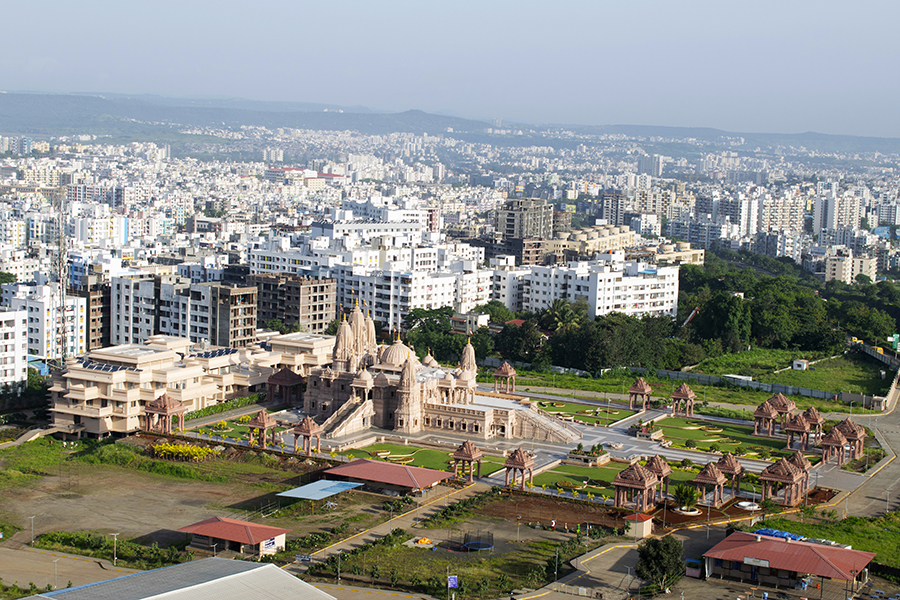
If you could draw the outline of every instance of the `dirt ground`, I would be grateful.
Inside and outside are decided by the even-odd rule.
[[[522,496],[515,495],[510,498],[496,501],[478,511],[480,515],[487,517],[496,517],[508,522],[515,523],[520,515],[522,527],[535,526],[549,527],[555,519],[557,530],[563,530],[570,525],[572,530],[579,524],[589,523],[594,526],[600,526],[611,529],[625,527],[626,522],[622,513],[599,506],[591,506],[562,501],[551,498]]]
[[[31,518],[34,514],[34,535],[53,530],[121,532],[123,539],[139,537],[164,544],[185,539],[176,529],[224,512],[223,508],[245,499],[246,490],[241,486],[231,486],[193,481],[182,481],[110,467],[96,468],[86,465],[73,466],[71,476],[64,469],[62,477],[49,475],[26,489],[5,490],[0,497],[4,512],[12,517],[12,521],[30,533]]]

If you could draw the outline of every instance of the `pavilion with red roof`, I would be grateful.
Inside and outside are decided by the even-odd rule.
[[[290,530],[221,517],[213,517],[203,521],[181,528],[177,531],[193,534],[191,543],[192,547],[216,554],[227,551],[233,551],[242,554],[258,556],[266,554],[274,554],[285,549],[285,536]]]
[[[843,547],[742,532],[735,532],[705,553],[707,577],[727,578],[756,583],[760,585],[791,589],[799,582],[806,579],[812,587],[821,586],[815,593],[816,599],[821,594],[834,598],[834,592],[842,592],[849,587],[855,590],[867,580],[867,565],[876,557],[875,553],[849,549]]]
[[[426,490],[435,486],[442,481],[453,477],[452,473],[430,469],[369,459],[360,459],[328,469],[324,473],[327,479],[331,479],[363,483],[368,489],[378,491],[394,491],[402,493],[413,493]]]

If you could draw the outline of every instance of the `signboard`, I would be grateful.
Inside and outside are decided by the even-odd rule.
[[[311,562],[311,559],[312,560],[310,555],[302,554],[295,554],[295,561],[298,562]]]
[[[458,576],[452,575],[451,575],[447,577],[448,585],[448,589],[458,588]]]
[[[769,567],[769,560],[758,559],[749,557],[744,557],[743,563],[746,564],[761,567]]]
[[[267,550],[276,548],[275,547],[275,538],[271,538],[266,540],[263,542],[263,549]]]

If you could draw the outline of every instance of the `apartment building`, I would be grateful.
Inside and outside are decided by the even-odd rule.
[[[825,257],[825,282],[833,280],[837,280],[847,284],[854,284],[858,275],[867,275],[871,281],[875,281],[877,264],[877,259],[864,256],[854,256],[852,250],[848,249],[842,249],[838,255],[833,255]]]
[[[103,275],[99,274],[92,275],[82,275],[80,279],[81,283],[77,288],[71,289],[67,293],[75,297],[84,298],[86,302],[88,323],[87,340],[87,350],[91,350],[110,346],[111,303],[110,294],[110,284]]]
[[[525,276],[523,282],[523,310],[535,312],[549,308],[555,299],[563,299],[573,302],[581,300],[587,301],[589,316],[594,317],[616,312],[638,317],[645,315],[661,316],[665,315],[674,317],[677,311],[678,295],[678,267],[658,267],[636,262],[624,262],[624,253],[616,253],[609,261],[571,262],[564,266],[532,267],[530,274]]]
[[[106,437],[114,434],[123,435],[137,430],[141,427],[140,418],[146,404],[165,394],[183,403],[190,410],[199,410],[225,399],[224,391],[208,376],[198,361],[183,357],[190,353],[191,341],[183,339],[157,336],[148,345],[126,344],[92,351],[81,359],[69,358],[64,371],[54,376],[50,387],[52,424],[91,437]]]
[[[332,278],[320,279],[282,273],[248,275],[246,284],[257,288],[257,322],[262,323],[272,320],[279,319],[288,327],[298,326],[303,331],[322,334],[336,315],[336,303],[337,281]]]
[[[27,380],[28,359],[27,326],[28,312],[26,310],[3,307],[0,310],[0,386],[5,390],[22,387]]]
[[[553,223],[553,207],[544,200],[540,199],[513,199],[507,201],[497,212],[496,230],[505,238],[528,238],[547,239],[552,237]]]
[[[27,353],[42,360],[57,360],[65,356],[76,356],[84,353],[87,348],[87,311],[85,299],[67,295],[63,304],[58,282],[42,285],[32,282],[3,284],[2,289],[2,305],[17,310],[21,310],[27,312],[27,327],[26,331]]]

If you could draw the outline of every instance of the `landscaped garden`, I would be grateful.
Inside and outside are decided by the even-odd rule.
[[[542,410],[568,420],[579,423],[592,425],[596,423],[603,427],[634,415],[637,412],[613,406],[600,406],[571,402],[538,401],[537,406]]]
[[[194,430],[200,434],[204,434],[219,438],[223,441],[235,442],[248,441],[251,429],[247,424],[253,419],[253,415],[245,415],[234,419],[222,420],[212,424]],[[274,430],[276,436],[288,430],[288,428],[282,427],[276,427],[266,432],[267,446],[271,444],[272,431]],[[258,430],[253,430],[254,445],[259,445],[260,443]],[[277,443],[274,447],[278,448],[280,447]]]
[[[753,426],[672,417],[668,417],[656,422],[656,426],[662,429],[665,438],[672,441],[673,447],[701,450],[707,452],[733,453],[753,458],[769,459],[789,456],[793,452],[785,450],[786,442],[785,438],[775,438],[752,436]],[[806,457],[814,464],[821,459],[819,455],[810,454]]]
[[[384,460],[390,462],[439,470],[448,471],[452,469],[452,451],[445,451],[398,444],[378,443],[359,449],[349,450],[339,453],[349,458],[356,459],[364,458]],[[504,468],[505,458],[485,455],[482,457],[481,472],[482,476],[486,476]]]

